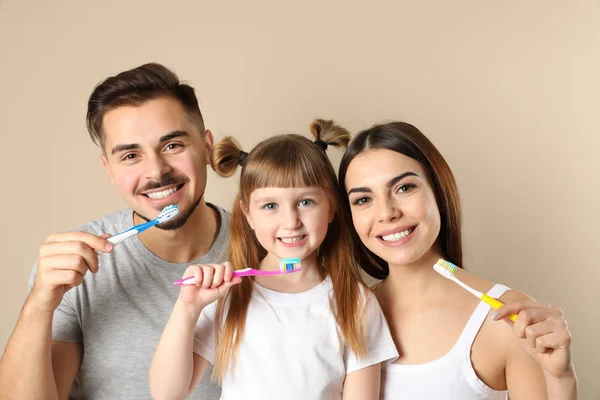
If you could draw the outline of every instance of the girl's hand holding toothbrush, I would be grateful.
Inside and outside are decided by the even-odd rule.
[[[571,358],[571,335],[561,310],[548,304],[542,304],[532,299],[510,302],[506,303],[492,314],[492,319],[499,320],[513,314],[518,314],[516,322],[505,320],[513,325],[513,329],[518,338],[522,338],[525,346],[530,355],[534,358],[546,373],[551,375],[555,379],[561,379],[574,377],[574,369]]]
[[[107,253],[112,251],[114,245],[106,239],[111,236],[107,234],[99,236],[86,232],[78,231],[51,235],[40,249],[34,284],[27,300],[26,304],[37,311],[52,313],[59,306],[65,293],[72,288],[79,285],[88,271],[94,273],[98,272],[98,252]]]
[[[232,278],[233,266],[228,262],[221,264],[208,264],[192,265],[187,268],[183,276],[186,277],[193,276],[195,280],[195,284],[191,285],[181,286],[179,300],[186,305],[191,306],[196,312],[200,312],[204,307],[213,302],[227,293],[230,287],[241,282],[241,277]]]

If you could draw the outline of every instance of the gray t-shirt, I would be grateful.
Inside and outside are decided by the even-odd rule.
[[[71,399],[112,400],[119,399],[150,399],[149,384],[149,367],[158,342],[178,297],[180,289],[171,283],[181,278],[188,265],[166,262],[149,251],[136,235],[116,246],[111,254],[99,254],[99,271],[95,274],[87,273],[81,285],[68,291],[54,314],[53,323],[53,340],[82,343],[84,351],[81,365],[69,397]],[[133,212],[129,209],[110,214],[76,229],[91,232],[98,235],[105,233],[116,234],[133,226]],[[220,226],[218,235],[209,253],[192,263],[213,263],[225,261],[226,248],[229,240],[229,229],[230,213],[219,207],[210,204],[220,213]],[[220,398],[220,388],[209,380],[213,369],[209,365],[201,383],[189,399],[216,400]],[[37,262],[29,278],[29,289],[34,281]]]

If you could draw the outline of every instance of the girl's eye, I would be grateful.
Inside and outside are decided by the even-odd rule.
[[[277,208],[277,205],[274,203],[268,203],[263,206],[262,209],[269,210],[273,210]]]
[[[315,203],[314,202],[314,201],[310,199],[302,199],[298,204],[303,207],[309,206]]]
[[[403,184],[405,185],[400,185],[397,189],[396,193],[401,193],[408,192],[414,189],[417,186],[414,184]]]
[[[359,197],[351,204],[354,205],[362,205],[367,203],[371,201],[371,199],[367,197]]]

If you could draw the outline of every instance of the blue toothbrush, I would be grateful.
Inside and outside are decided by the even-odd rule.
[[[156,218],[148,222],[137,225],[111,237],[107,239],[107,240],[115,245],[120,243],[127,239],[144,231],[147,229],[160,223],[163,223],[172,219],[178,215],[178,205],[169,205],[162,210]]]

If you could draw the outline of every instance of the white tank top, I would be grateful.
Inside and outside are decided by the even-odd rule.
[[[412,365],[387,363],[383,365],[382,374],[381,394],[380,399],[387,400],[501,400],[508,399],[507,391],[498,391],[489,387],[477,377],[472,365],[470,355],[472,345],[491,307],[484,302],[480,302],[472,314],[454,347],[445,355],[433,361],[424,364]],[[495,285],[487,294],[492,297],[497,298],[510,288],[502,285]]]

